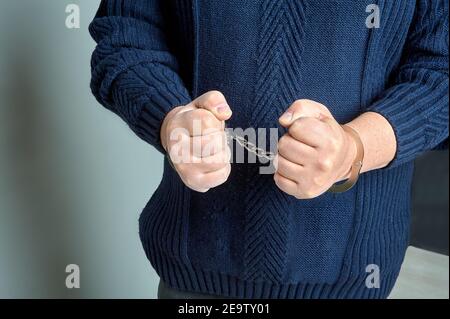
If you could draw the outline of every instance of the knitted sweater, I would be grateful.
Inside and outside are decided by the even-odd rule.
[[[420,154],[444,144],[448,137],[448,0],[344,0],[340,1],[320,0],[104,0],[89,29],[98,45],[92,56],[92,91],[100,103],[120,116],[138,136],[162,152],[159,136],[161,123],[169,111],[212,89],[223,91],[234,113],[227,127],[277,128],[277,119],[290,104],[298,99],[311,99],[326,105],[340,123],[346,123],[366,111],[378,112],[388,120],[394,129],[397,141],[397,154],[388,167],[363,174],[355,187],[344,194],[324,194],[312,200],[297,200],[277,188],[271,175],[259,174],[259,163],[232,164],[232,173],[226,183],[203,194],[189,190],[165,159],[163,179],[139,218],[140,234],[146,255],[166,285],[177,289],[242,298],[386,298],[397,278],[408,243],[410,214],[410,191],[414,159]],[[379,5],[380,28],[368,28],[366,7],[373,3]]]

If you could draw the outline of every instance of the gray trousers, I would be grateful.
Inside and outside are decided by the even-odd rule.
[[[164,284],[165,283],[161,280],[160,280],[158,288],[158,294],[157,292],[158,299],[226,299],[228,298],[224,297],[213,295],[197,293],[185,291],[183,291],[176,289],[171,288]]]

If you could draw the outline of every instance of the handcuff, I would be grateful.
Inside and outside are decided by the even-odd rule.
[[[356,157],[351,167],[350,172],[350,177],[343,182],[334,185],[327,191],[333,193],[342,193],[347,191],[351,189],[356,183],[358,181],[362,166],[363,166],[364,154],[364,149],[363,144],[358,133],[351,127],[346,125],[342,125],[343,130],[352,136],[354,140],[356,145],[357,151]],[[276,155],[270,152],[265,152],[251,143],[242,138],[237,137],[227,134],[229,140],[235,139],[241,146],[254,153],[259,157],[263,157],[272,161],[275,156]],[[166,151],[166,158],[171,167],[175,170],[175,167],[170,157]]]
[[[354,140],[356,145],[357,151],[356,157],[351,167],[350,172],[350,177],[346,180],[344,182],[338,183],[332,186],[327,192],[334,193],[342,193],[347,191],[351,189],[355,185],[359,178],[364,159],[364,149],[363,144],[358,133],[351,127],[346,125],[341,125],[344,131],[351,135]]]

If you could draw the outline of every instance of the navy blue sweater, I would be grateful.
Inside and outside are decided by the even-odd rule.
[[[163,118],[174,107],[185,104],[206,91],[216,89],[224,93],[233,111],[228,127],[277,128],[277,119],[295,99],[311,99],[325,104],[340,123],[346,123],[366,111],[379,112],[390,122],[395,132],[398,145],[395,158],[388,167],[363,174],[356,187],[343,194],[325,194],[312,200],[298,200],[285,194],[275,186],[272,176],[258,174],[258,164],[232,164],[232,173],[226,183],[203,194],[188,190],[166,160],[161,183],[142,213],[139,221],[142,244],[150,262],[168,286],[184,290],[244,298],[383,298],[388,296],[398,275],[408,243],[410,214],[410,190],[414,159],[420,154],[444,144],[448,137],[448,0],[377,0],[381,15],[379,28],[366,28],[367,8],[374,0],[278,0],[104,0],[89,29],[98,45],[92,57],[92,90],[99,102],[122,118],[138,136],[162,152],[159,133]],[[379,267],[379,287],[367,286],[365,281],[374,269],[372,265]]]

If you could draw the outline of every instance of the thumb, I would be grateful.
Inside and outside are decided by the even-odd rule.
[[[293,103],[279,119],[279,123],[286,128],[288,127],[298,119],[304,117],[310,117],[318,119],[333,117],[327,107],[317,102],[311,100],[301,99],[303,100],[298,100]]]
[[[209,91],[196,99],[192,102],[195,107],[207,110],[214,114],[216,118],[220,121],[225,121],[231,118],[232,112],[224,96],[221,92],[217,91]]]

